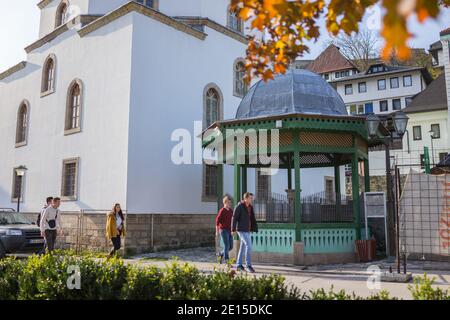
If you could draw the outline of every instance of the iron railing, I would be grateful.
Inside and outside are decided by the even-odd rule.
[[[323,223],[350,222],[354,222],[353,211],[353,202],[350,196],[344,195],[328,194],[324,191],[310,195],[301,198],[301,219],[302,223]],[[267,199],[255,199],[254,204],[256,219],[261,222],[272,223],[295,223],[294,212],[294,201],[286,196],[278,194],[273,194]],[[361,207],[361,223],[364,219],[362,196],[360,197]]]

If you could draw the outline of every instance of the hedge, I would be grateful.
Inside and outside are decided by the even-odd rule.
[[[395,299],[384,291],[366,298],[340,291],[319,289],[305,293],[293,286],[288,286],[282,276],[276,275],[250,276],[230,269],[223,271],[216,271],[211,274],[204,274],[190,264],[173,263],[163,268],[148,266],[125,265],[121,259],[102,259],[86,254],[76,255],[72,252],[57,252],[50,255],[32,256],[24,260],[18,260],[11,258],[0,260],[0,300],[14,300],[18,299],[37,300],[58,300],[62,299],[77,300],[173,300],[177,299],[200,300],[220,299],[247,300],[285,300],[289,299],[316,300],[350,300],[369,299],[380,300]],[[409,286],[413,299],[450,299],[450,292],[432,288],[433,280],[425,276],[416,279],[414,285]],[[69,266],[78,266],[81,276],[81,289],[69,289],[67,283],[69,276],[73,274],[67,272]]]

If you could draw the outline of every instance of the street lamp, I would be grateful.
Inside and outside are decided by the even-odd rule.
[[[20,212],[20,205],[22,189],[23,178],[27,170],[27,169],[25,166],[21,165],[15,169],[16,176],[20,177],[19,188],[17,203],[17,212]]]
[[[378,135],[384,137],[386,168],[386,180],[388,209],[389,233],[389,241],[390,245],[386,247],[390,253],[389,246],[396,249],[396,256],[398,265],[397,268],[400,274],[399,236],[399,219],[397,211],[396,225],[394,222],[394,211],[395,206],[393,194],[393,185],[391,173],[390,152],[390,142],[394,140],[394,132],[397,137],[401,139],[405,133],[409,119],[405,113],[401,111],[398,111],[382,119],[377,115],[371,114],[366,117],[366,124],[369,137],[374,138],[378,137]],[[394,232],[393,228],[394,224],[396,227],[395,231],[396,235],[396,244],[391,243],[394,238]],[[380,126],[383,130],[379,130]]]

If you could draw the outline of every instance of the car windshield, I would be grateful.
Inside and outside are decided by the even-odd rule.
[[[14,212],[0,212],[0,225],[5,225],[24,224],[31,224],[29,220],[22,215],[22,214]]]

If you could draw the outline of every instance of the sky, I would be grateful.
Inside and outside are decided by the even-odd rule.
[[[37,6],[38,0],[0,0],[0,72],[5,70],[26,59],[24,48],[38,39],[39,21],[39,9]],[[411,32],[417,36],[409,42],[411,46],[417,48],[424,48],[428,49],[430,44],[438,40],[440,31],[450,26],[450,9],[444,9],[439,18],[435,21],[428,20],[424,24],[420,24],[413,16],[408,22]],[[323,50],[324,42],[330,39],[324,26],[324,21],[320,21],[321,29],[321,36],[318,42],[310,44],[310,53],[300,59],[313,59]],[[376,7],[365,15],[362,25],[363,30],[365,28],[372,30],[377,33],[379,29],[381,13],[379,9]]]

